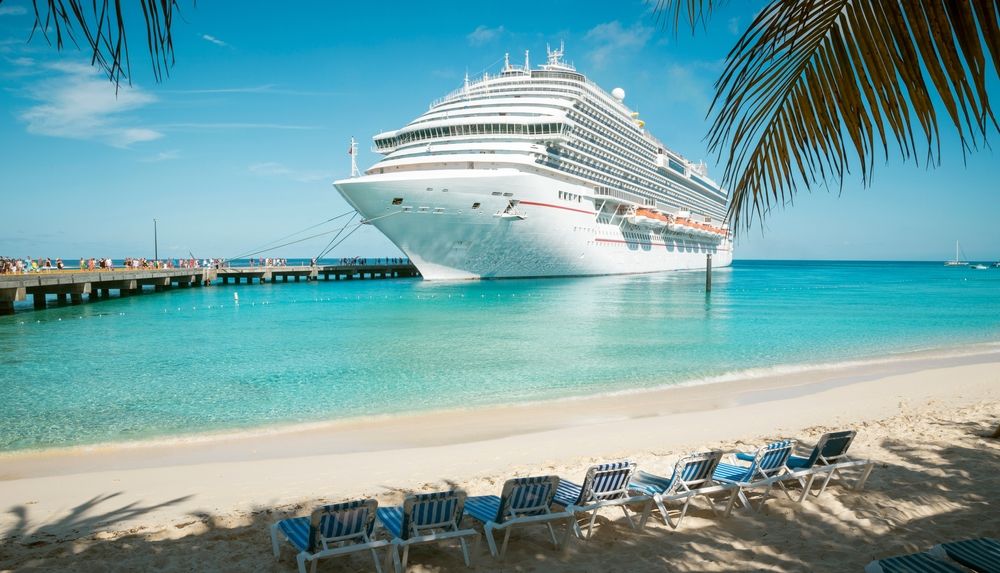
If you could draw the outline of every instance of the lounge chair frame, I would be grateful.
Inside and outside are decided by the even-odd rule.
[[[560,481],[557,476],[536,476],[509,479],[505,483],[498,501],[498,510],[496,516],[491,519],[483,521],[485,534],[491,555],[500,559],[504,557],[511,533],[514,529],[539,525],[545,525],[556,550],[568,541],[575,519],[574,514],[568,511],[552,512],[553,499]],[[567,528],[561,542],[557,536],[553,524],[564,520]],[[494,533],[504,531],[503,542],[498,551]],[[478,517],[469,513],[469,504],[475,498],[468,498],[466,505],[466,512],[478,520]]]
[[[636,524],[629,512],[627,505],[639,503],[645,504],[640,515],[647,515],[652,501],[649,495],[630,496],[629,482],[635,470],[635,463],[627,461],[596,465],[589,468],[582,486],[563,479],[560,486],[572,489],[579,488],[579,494],[575,501],[564,504],[565,510],[575,516],[579,513],[591,513],[588,523],[586,539],[590,540],[597,517],[597,510],[609,506],[616,506],[621,508],[631,528],[636,529]],[[584,538],[579,522],[574,518],[573,529],[577,537]],[[563,504],[558,498],[558,491],[556,503]],[[640,527],[645,520],[641,519]]]
[[[408,495],[404,498],[399,536],[394,536],[391,542],[393,546],[392,556],[395,572],[402,573],[406,569],[410,547],[414,545],[439,542],[458,538],[466,566],[471,566],[470,553],[467,538],[475,538],[478,546],[479,533],[473,529],[460,529],[460,523],[464,510],[466,493],[460,489],[440,492]],[[385,528],[383,512],[379,512],[379,518]],[[399,508],[387,508],[383,511],[393,511]]]
[[[730,496],[724,514],[730,515],[737,499],[746,510],[759,511],[767,500],[774,485],[778,485],[792,499],[783,482],[789,478],[790,471],[786,464],[795,445],[795,440],[784,440],[771,443],[761,447],[755,452],[750,466],[744,468],[745,472],[744,478],[737,480],[732,480],[713,475],[715,481],[734,486],[736,490],[735,495]],[[758,505],[754,507],[746,493],[755,489],[763,489]],[[733,455],[730,460],[735,462],[740,459],[738,455]],[[744,454],[744,458],[750,457]]]
[[[816,497],[822,495],[835,477],[842,477],[838,474],[845,469],[856,468],[861,468],[861,472],[850,489],[859,490],[863,488],[874,466],[874,462],[869,460],[853,460],[848,457],[847,453],[857,433],[851,430],[826,433],[822,436],[807,457],[807,466],[803,468],[791,468],[789,478],[798,480],[803,490],[797,502],[802,503],[810,494]],[[818,491],[812,492],[815,480],[821,476],[825,476]]]
[[[645,526],[654,506],[658,509],[665,524],[673,529],[677,528],[685,516],[694,498],[701,496],[711,500],[709,505],[713,512],[718,513],[712,498],[717,493],[729,493],[730,497],[727,501],[727,506],[732,503],[732,498],[737,495],[738,488],[731,484],[719,484],[713,480],[712,474],[724,455],[722,451],[715,450],[690,454],[679,459],[675,464],[670,479],[644,472],[639,471],[630,488],[635,492],[649,495],[653,502],[644,515],[641,526]],[[668,482],[666,488],[661,491],[650,493],[650,482]],[[676,519],[671,516],[671,512],[666,506],[671,503],[681,503]],[[641,489],[634,489],[634,484],[642,483],[645,478],[647,484]]]
[[[365,551],[370,551],[377,573],[382,571],[376,549],[390,545],[388,540],[374,538],[374,525],[378,503],[373,499],[366,499],[321,506],[313,511],[310,516],[307,537],[307,545],[296,556],[299,573],[306,573],[306,562],[311,564],[310,570],[315,573],[317,562],[321,559]],[[279,535],[284,536],[292,544],[297,545],[282,527],[282,523],[290,524],[296,517],[273,524],[271,528],[272,547],[275,558],[280,559],[281,545]],[[339,530],[340,534],[327,536],[324,532],[332,533]],[[344,521],[350,522],[345,526]]]

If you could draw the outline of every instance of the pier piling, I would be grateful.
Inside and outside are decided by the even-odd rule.
[[[712,288],[712,254],[708,253],[706,256],[706,284],[705,286],[706,292],[711,292]]]

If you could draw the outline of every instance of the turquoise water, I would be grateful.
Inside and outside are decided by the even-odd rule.
[[[186,289],[0,317],[0,451],[78,445],[361,416],[545,399],[661,386],[761,368],[860,359],[896,352],[1000,340],[1000,270],[948,269],[937,263],[805,262],[742,262],[713,274],[713,293],[706,295],[701,271],[618,277],[438,283],[407,279],[226,286]]]

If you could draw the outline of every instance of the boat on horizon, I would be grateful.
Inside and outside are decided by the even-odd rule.
[[[725,219],[729,194],[709,177],[706,165],[687,160],[651,135],[638,115],[624,104],[625,91],[616,87],[609,94],[564,60],[562,46],[557,50],[547,49],[547,63],[532,69],[526,51],[524,65],[513,65],[506,56],[501,71],[470,82],[430,105],[430,109],[400,129],[375,134],[373,151],[385,156],[361,175],[352,150],[352,177],[333,182],[346,201],[411,259],[426,280],[607,275],[705,268],[708,254],[714,267],[730,266],[733,256],[733,240]]]
[[[959,240],[956,240],[956,247],[955,258],[954,260],[946,261],[943,266],[949,267],[953,267],[968,266],[969,262],[961,260],[959,256],[960,250]]]

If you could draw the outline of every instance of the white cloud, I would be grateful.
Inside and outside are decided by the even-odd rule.
[[[290,168],[280,163],[274,162],[264,162],[250,165],[248,169],[253,174],[266,177],[279,177],[305,183],[309,183],[319,181],[329,181],[333,179],[333,175],[331,173],[312,170],[302,170]]]
[[[19,57],[8,60],[13,64],[17,66],[26,67],[35,66],[36,62],[33,58],[27,57]]]
[[[244,86],[221,88],[208,88],[176,90],[162,90],[163,93],[202,95],[233,94],[255,94],[278,95],[307,96],[331,96],[344,95],[344,92],[326,91],[313,91],[281,88],[274,84],[264,84],[255,86]]]
[[[95,140],[117,147],[126,147],[134,143],[153,140],[162,137],[162,133],[150,128],[134,125],[127,113],[157,101],[154,96],[135,86],[120,85],[116,96],[114,85],[99,75],[95,69],[87,65],[72,63],[54,63],[43,66],[48,70],[56,72],[56,76],[38,82],[28,87],[27,95],[38,103],[19,114],[19,119],[26,123],[27,132],[34,134],[85,140]]]
[[[490,28],[484,25],[480,25],[472,32],[466,36],[469,44],[473,46],[482,46],[497,39],[505,32],[505,28],[502,25],[495,28]]]
[[[205,40],[219,46],[225,47],[229,47],[229,44],[211,35],[204,34],[200,37]]]
[[[13,15],[23,15],[27,13],[27,9],[23,6],[16,6],[0,5],[0,16]]]
[[[733,17],[728,20],[727,24],[727,28],[731,35],[739,35],[740,31],[740,22],[738,17]]]
[[[173,150],[162,151],[152,156],[147,157],[140,160],[145,163],[153,163],[177,159],[180,157],[180,153],[177,149]]]
[[[666,99],[676,103],[689,105],[698,113],[704,115],[708,113],[714,94],[712,84],[721,69],[722,62],[692,61],[686,64],[672,64],[666,70],[666,88],[663,92]]]
[[[261,129],[294,130],[309,130],[322,129],[318,126],[286,124],[255,123],[243,122],[189,123],[178,123],[166,124],[159,126],[161,129],[190,130]]]
[[[583,40],[590,42],[595,46],[589,54],[592,64],[597,68],[603,68],[613,60],[629,52],[638,50],[645,46],[653,34],[653,28],[637,23],[628,28],[623,27],[618,20],[600,24],[589,30]]]

